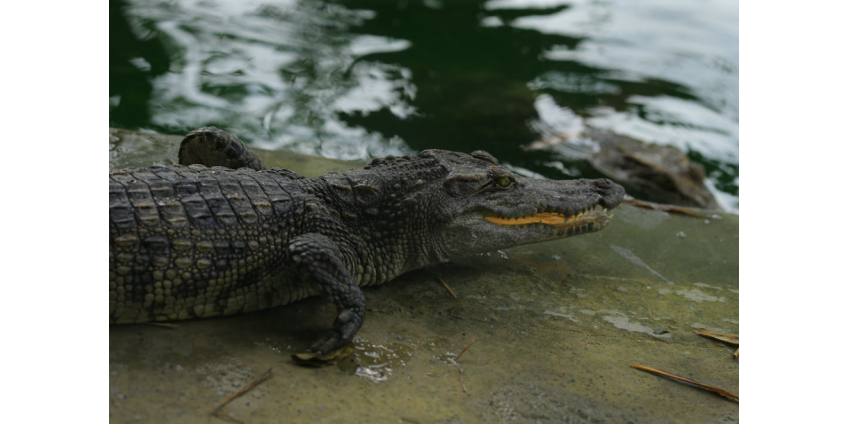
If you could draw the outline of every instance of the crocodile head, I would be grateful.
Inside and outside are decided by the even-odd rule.
[[[437,230],[439,245],[448,258],[458,257],[521,245],[546,241],[599,231],[609,223],[611,216],[608,211],[619,205],[624,195],[624,188],[607,179],[560,181],[524,178],[501,166],[495,158],[483,151],[476,151],[470,155],[448,151],[426,150],[419,156],[435,158],[447,172],[441,182],[443,195],[433,201],[443,210]]]
[[[606,210],[614,208],[623,200],[624,189],[607,179],[559,181],[526,178],[516,175],[486,152],[478,151],[468,154],[439,150],[425,150],[417,157],[391,157],[375,159],[366,169],[352,170],[342,174],[327,174],[322,177],[334,201],[344,203],[344,207],[339,207],[339,216],[355,233],[363,234],[367,244],[384,268],[380,270],[381,275],[390,277],[406,271],[468,255],[599,231],[609,223],[611,217]]]

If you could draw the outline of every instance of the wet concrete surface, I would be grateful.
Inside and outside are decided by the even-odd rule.
[[[325,298],[312,298],[282,307],[234,317],[175,322],[175,328],[140,325],[110,326],[110,418],[112,422],[201,423],[226,422],[209,414],[217,404],[270,369],[272,377],[221,410],[241,422],[331,423],[344,422],[399,423],[652,423],[738,422],[739,405],[713,394],[629,368],[633,364],[651,366],[739,393],[739,360],[732,356],[733,347],[692,334],[700,328],[738,334],[739,301],[738,268],[738,215],[707,213],[708,219],[673,215],[624,205],[617,210],[610,226],[599,233],[477,256],[406,274],[383,286],[365,289],[368,305],[366,320],[354,343],[354,354],[322,369],[294,365],[290,355],[303,350],[331,326],[336,310]],[[174,138],[110,130],[110,167],[173,163]],[[260,152],[267,165],[287,167],[308,176],[358,166],[279,152]],[[129,157],[120,150],[133,150],[133,142],[157,145],[146,156]],[[435,277],[440,276],[458,296],[454,300]],[[472,343],[457,362],[453,358]]]

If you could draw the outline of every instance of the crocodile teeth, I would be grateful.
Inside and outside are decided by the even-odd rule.
[[[570,215],[554,212],[539,212],[529,215],[521,217],[484,217],[485,220],[495,224],[507,226],[515,226],[533,224],[541,224],[558,228],[580,228],[590,225],[594,225],[595,220],[603,216],[607,218],[612,218],[612,216],[607,208],[604,208],[600,205],[596,205],[580,211],[575,214]]]

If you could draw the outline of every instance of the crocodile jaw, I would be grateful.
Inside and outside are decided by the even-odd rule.
[[[477,212],[467,213],[456,218],[449,224],[441,228],[439,232],[444,248],[450,258],[455,258],[517,246],[565,238],[599,231],[608,225],[612,217],[606,210],[599,207],[585,210],[573,215],[557,213],[538,213],[528,216],[511,218],[490,216]]]
[[[608,224],[610,217],[607,213],[607,209],[599,210],[592,209],[579,212],[580,213],[573,215],[569,215],[553,212],[554,213],[544,212],[522,217],[507,217],[483,216],[484,220],[500,226],[521,226],[538,224],[546,226],[550,226],[559,229],[584,229],[589,230],[583,232],[594,232],[600,230]]]

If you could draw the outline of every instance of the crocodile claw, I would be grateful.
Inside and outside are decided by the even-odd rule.
[[[338,316],[335,322],[333,331],[315,342],[308,350],[319,355],[325,355],[332,351],[339,349],[351,343],[362,323],[362,315],[355,312],[349,309],[344,309]]]

